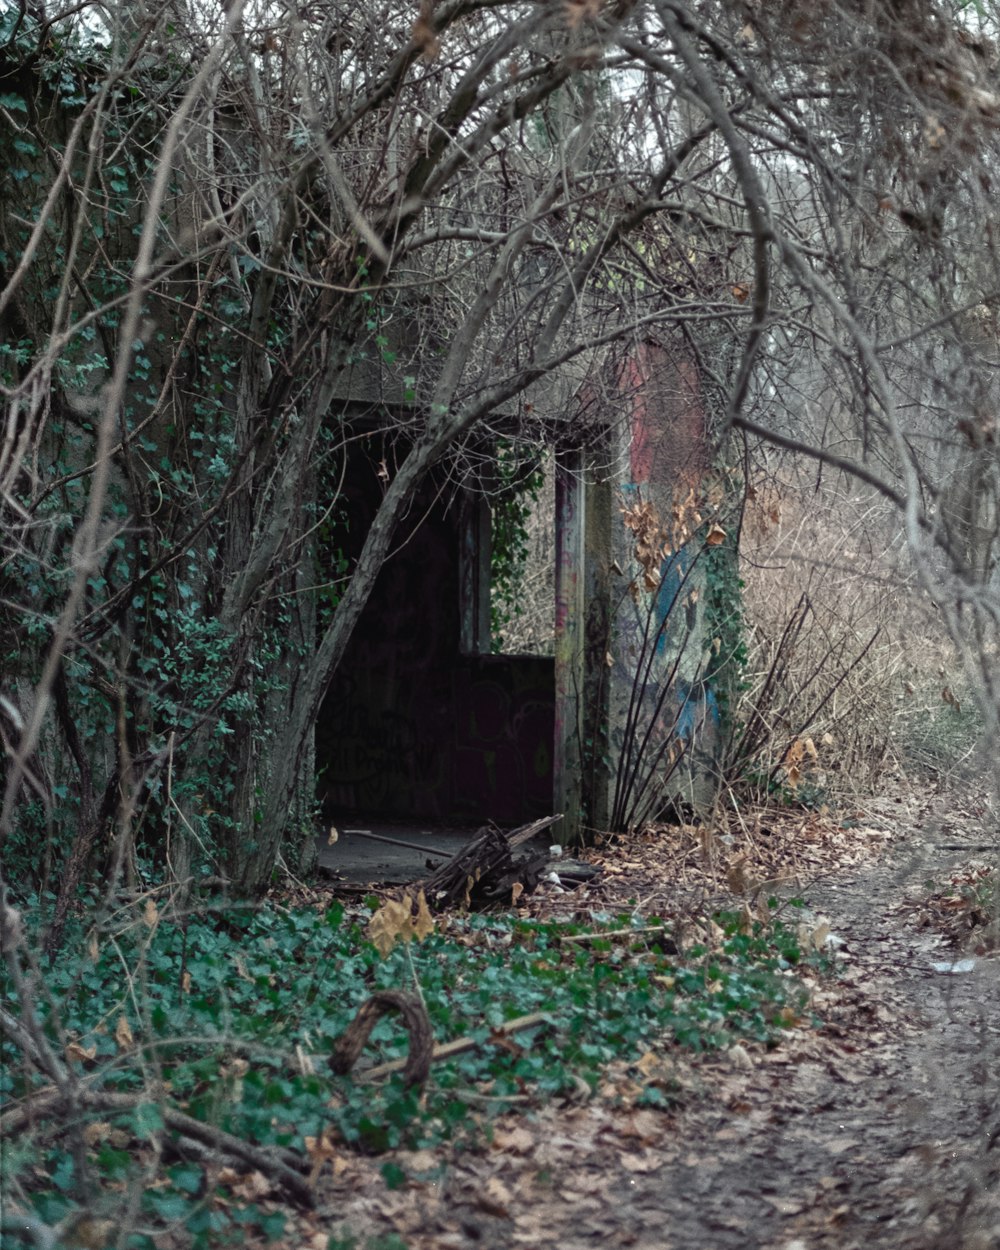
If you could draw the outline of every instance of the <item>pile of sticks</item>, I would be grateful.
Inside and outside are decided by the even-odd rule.
[[[513,852],[562,818],[560,813],[537,820],[506,833],[493,826],[482,828],[465,847],[419,883],[432,910],[443,911],[456,907],[467,909],[499,902],[510,902],[515,884],[520,884],[526,894],[533,890],[549,866],[548,851],[515,859]]]

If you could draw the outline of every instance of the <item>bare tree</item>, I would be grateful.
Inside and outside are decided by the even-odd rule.
[[[995,139],[991,44],[966,9],[922,0],[875,7],[693,5],[665,0],[531,4],[449,0],[437,5],[346,1],[320,9],[248,3],[218,13],[133,6],[19,14],[5,29],[3,106],[10,170],[3,231],[5,610],[11,628],[3,720],[8,759],[2,831],[6,838],[46,835],[64,903],[88,868],[129,866],[136,838],[166,857],[177,878],[214,862],[245,891],[264,888],[277,857],[310,846],[311,736],[320,703],[419,482],[486,431],[536,436],[546,397],[598,386],[615,414],[604,366],[611,345],[678,335],[695,355],[718,425],[787,444],[856,476],[899,506],[932,591],[983,632],[997,617],[988,575],[995,517],[991,382],[995,353],[990,167]],[[335,545],[339,482],[362,409],[395,439],[381,503],[356,564],[341,581],[321,549]]]
[[[129,864],[137,830],[185,878],[199,841],[246,890],[266,884],[283,839],[308,839],[311,732],[321,700],[415,488],[432,467],[493,421],[531,434],[532,389],[572,367],[576,387],[609,345],[678,321],[676,265],[660,276],[645,256],[670,249],[667,187],[680,178],[715,127],[670,124],[676,92],[623,45],[647,20],[630,6],[371,6],[351,4],[281,22],[267,6],[230,8],[219,26],[203,14],[158,16],[132,7],[111,27],[101,15],[21,22],[13,45],[37,47],[6,103],[21,172],[5,226],[5,314],[15,342],[5,383],[11,415],[4,483],[10,517],[7,571],[20,589],[28,566],[40,570],[37,596],[12,595],[12,621],[38,641],[18,653],[23,686],[13,690],[4,830],[14,830],[16,799],[34,795],[56,833],[56,797],[68,784],[79,816],[61,880],[62,907],[126,805],[112,864]],[[380,409],[398,436],[398,457],[359,560],[317,624],[315,545],[335,510],[338,478],[358,401]],[[60,609],[68,545],[83,496],[93,511],[86,577]],[[68,58],[86,90],[51,86],[45,31],[55,22],[76,38]],[[61,746],[39,739],[50,692]],[[649,143],[650,111],[658,113],[662,142]],[[45,654],[49,661],[37,696],[29,692]],[[52,643],[49,621],[62,609],[64,623]]]

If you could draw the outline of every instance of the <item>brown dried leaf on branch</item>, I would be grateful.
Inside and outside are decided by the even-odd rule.
[[[434,60],[440,49],[440,43],[433,25],[433,5],[432,0],[423,0],[410,37],[415,47],[419,49],[423,58],[428,61]]]
[[[422,890],[413,898],[405,892],[400,900],[387,900],[372,918],[367,928],[367,935],[384,959],[399,941],[407,943],[413,939],[422,940],[434,931],[434,921],[430,914],[425,895]]]
[[[676,551],[690,541],[703,522],[702,505],[692,487],[685,496],[675,498],[671,511],[671,528],[667,540],[668,550]]]
[[[961,704],[952,691],[947,685],[942,691],[941,697],[944,702],[950,706],[957,712],[961,712]]]
[[[654,591],[660,583],[660,567],[667,552],[666,539],[655,504],[651,501],[640,501],[632,507],[622,505],[621,510],[625,527],[631,531],[635,539],[634,555],[642,571],[644,589]]]
[[[566,17],[566,22],[569,29],[576,29],[583,21],[596,19],[599,15],[601,6],[601,0],[564,0],[564,6]]]
[[[120,1051],[124,1052],[130,1050],[134,1044],[134,1039],[132,1031],[126,1016],[123,1013],[119,1018],[115,1030],[115,1039]]]
[[[811,737],[795,738],[788,748],[783,765],[785,769],[787,782],[794,789],[801,779],[804,769],[811,763],[818,763],[819,753],[814,741]]]

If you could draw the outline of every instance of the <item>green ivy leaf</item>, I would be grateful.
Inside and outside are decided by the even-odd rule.
[[[386,1163],[381,1167],[380,1171],[388,1189],[393,1190],[399,1189],[406,1183],[407,1177],[406,1172],[397,1164],[391,1161]]]
[[[130,1117],[131,1124],[137,1136],[143,1139],[151,1139],[164,1129],[164,1122],[158,1104],[150,1103],[139,1103],[134,1109]]]

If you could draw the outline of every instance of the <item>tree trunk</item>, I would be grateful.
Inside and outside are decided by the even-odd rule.
[[[240,890],[250,894],[260,893],[266,886],[289,825],[289,814],[296,809],[297,791],[311,768],[313,731],[326,690],[338,666],[384,562],[400,516],[422,478],[439,453],[440,443],[426,438],[413,447],[390,484],[373,521],[357,563],[344,594],[310,664],[302,672],[282,726],[270,747],[271,764],[261,822],[253,839],[253,852],[245,857],[237,880]]]

